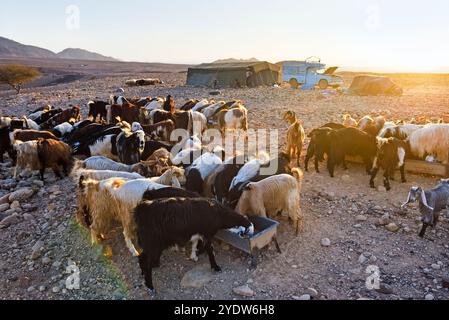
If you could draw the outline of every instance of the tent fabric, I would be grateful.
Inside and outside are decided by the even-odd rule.
[[[242,86],[254,87],[264,85],[273,85],[280,82],[281,73],[281,69],[279,66],[265,62],[237,62],[233,63],[222,63],[202,64],[188,69],[187,85],[212,87],[216,80],[219,87],[232,87],[236,85],[236,82]]]
[[[395,83],[390,79],[386,77],[376,76],[359,76],[355,77],[349,90],[349,94],[356,95],[378,95],[399,96],[403,94],[403,89]]]

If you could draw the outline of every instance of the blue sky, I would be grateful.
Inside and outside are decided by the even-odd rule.
[[[310,56],[318,56],[329,64],[385,71],[413,71],[426,72],[449,66],[449,0],[412,1],[398,0],[323,0],[319,1],[285,0],[229,0],[225,1],[205,0],[182,1],[178,0],[153,1],[135,0],[122,1],[100,0],[75,0],[69,1],[41,0],[37,1],[3,2],[0,14],[0,35],[28,44],[40,46],[59,52],[67,47],[80,47],[124,60],[155,62],[186,63],[196,63],[231,57],[242,58],[254,57],[274,62],[286,59],[303,59]],[[69,5],[75,5],[79,10],[79,28],[68,28],[65,20],[76,21],[65,11]]]

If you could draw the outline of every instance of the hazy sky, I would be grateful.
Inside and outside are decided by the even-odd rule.
[[[192,63],[206,62],[222,58],[248,58],[253,57],[274,62],[286,59],[303,59],[313,55],[321,57],[324,62],[337,65],[395,71],[433,71],[449,66],[449,0],[338,0],[305,1],[301,0],[189,0],[167,0],[161,1],[145,0],[75,0],[69,1],[41,0],[32,1],[3,1],[0,13],[0,35],[28,44],[40,46],[56,51],[69,47],[78,47],[126,60],[154,62]],[[79,20],[75,9],[79,7]]]

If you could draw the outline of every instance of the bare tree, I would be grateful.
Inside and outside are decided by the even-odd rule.
[[[19,94],[23,84],[33,81],[42,74],[35,68],[23,65],[15,64],[8,65],[0,66],[0,84],[6,84],[10,86],[16,90],[17,94]]]

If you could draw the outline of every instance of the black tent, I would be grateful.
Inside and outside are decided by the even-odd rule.
[[[281,82],[281,69],[279,66],[266,62],[231,62],[229,63],[218,63],[202,64],[188,69],[187,85],[213,87],[255,87],[265,85],[270,86]]]
[[[363,96],[376,95],[399,96],[403,94],[403,89],[387,77],[363,75],[355,77],[350,88],[349,89],[349,93],[353,95],[361,95]]]

